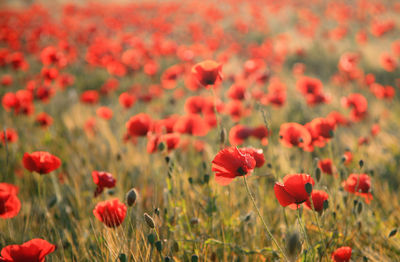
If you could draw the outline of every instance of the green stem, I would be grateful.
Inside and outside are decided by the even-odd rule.
[[[312,247],[311,243],[308,237],[308,235],[304,226],[302,222],[302,220],[300,214],[300,209],[298,204],[297,210],[298,212],[297,211],[298,220],[301,230],[302,230],[305,237],[308,245],[310,249]]]
[[[323,249],[323,253],[324,255],[327,248],[327,244],[324,237],[323,236],[322,230],[320,225],[319,220],[314,207],[313,201],[311,195],[310,198],[311,206],[312,208],[314,217],[316,221],[316,225],[317,224],[320,235],[321,241],[323,244],[324,245]]]
[[[286,261],[289,261],[285,253],[276,240],[273,236],[263,218],[260,211],[257,206],[254,198],[250,191],[246,178],[246,176],[243,176],[244,180],[244,182],[248,195],[249,195],[254,207],[255,208],[258,215],[262,222],[264,227],[268,234],[271,239],[278,248],[281,253]]]

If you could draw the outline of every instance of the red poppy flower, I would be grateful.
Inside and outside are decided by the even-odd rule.
[[[46,113],[45,112],[41,112],[43,113],[39,113],[36,117],[36,120],[35,120],[40,126],[45,128],[51,126],[51,125],[53,122],[53,118]]]
[[[235,100],[241,100],[245,99],[246,91],[246,86],[239,84],[233,84],[229,89],[227,93],[228,97]]]
[[[92,117],[88,119],[87,119],[84,124],[84,129],[87,135],[90,136],[94,136],[96,134],[97,130],[96,118]]]
[[[124,92],[125,93],[121,93],[119,97],[119,101],[120,105],[127,109],[132,107],[135,103],[136,101],[136,97],[130,93]]]
[[[360,57],[358,54],[354,53],[346,53],[342,55],[339,61],[339,66],[338,66],[341,71],[347,73],[351,73],[357,70],[359,59],[360,61]]]
[[[7,74],[5,75],[4,75],[1,77],[0,84],[4,86],[8,86],[12,84],[13,80],[12,76]]]
[[[9,262],[44,262],[47,255],[53,252],[56,248],[56,246],[50,243],[45,240],[37,238],[32,240],[28,241],[21,245],[10,245],[5,247],[1,250],[1,254],[0,261]]]
[[[350,151],[346,151],[343,155],[344,160],[344,164],[347,165],[351,163],[353,159],[353,155]]]
[[[7,140],[7,143],[13,143],[17,141],[18,140],[18,136],[17,132],[13,129],[12,128],[8,128],[4,131],[0,131],[0,143],[1,141],[4,145]]]
[[[174,126],[177,121],[178,121],[180,115],[174,114],[170,116],[160,120],[156,121],[154,125],[154,131],[157,133],[173,133]]]
[[[61,164],[61,160],[57,157],[47,152],[39,151],[28,154],[30,153],[25,153],[22,160],[23,162],[24,167],[28,170],[32,172],[36,172],[40,174],[47,174],[59,168]]]
[[[119,81],[118,80],[114,78],[110,78],[103,84],[100,90],[101,94],[106,95],[107,95],[118,89],[119,85]]]
[[[334,122],[335,125],[341,125],[345,126],[348,125],[349,122],[347,118],[340,113],[336,111],[332,111],[332,112],[328,114],[326,118],[331,121]]]
[[[337,249],[333,252],[331,257],[334,262],[349,262],[351,258],[352,250],[352,248],[347,246],[345,246]]]
[[[183,72],[183,67],[180,65],[174,65],[165,70],[162,75],[161,78],[162,87],[166,89],[171,89],[175,88],[178,80],[178,78]]]
[[[205,87],[207,87],[210,85],[215,85],[217,82],[222,80],[222,64],[220,64],[214,61],[210,60],[206,60],[193,66],[192,71],[192,75],[196,78],[199,83]]]
[[[324,207],[324,202],[328,200],[329,196],[325,191],[319,190],[314,190],[311,195],[312,200],[314,208],[314,210],[321,213],[323,211]],[[312,209],[312,207],[310,199],[308,198],[305,203],[305,206],[310,209]]]
[[[96,104],[98,102],[99,98],[99,93],[95,90],[89,90],[82,93],[80,98],[81,102],[88,104]]]
[[[14,217],[19,213],[21,206],[20,200],[19,200],[17,196],[18,192],[18,187],[11,184],[5,183],[0,183],[0,218],[6,219]]]
[[[287,94],[286,89],[287,89],[285,84],[281,82],[278,78],[272,78],[270,83],[268,87],[268,94],[267,94],[261,98],[261,103],[266,105],[270,104],[276,107],[280,107],[283,106],[286,100]]]
[[[397,62],[393,56],[387,53],[383,53],[380,58],[380,61],[381,65],[385,70],[389,72],[393,72],[397,67]]]
[[[331,175],[335,172],[335,169],[333,165],[332,160],[328,158],[329,159],[323,159],[318,161],[318,166],[322,172],[326,174]]]
[[[374,136],[378,135],[380,131],[380,125],[378,124],[374,124],[371,128],[371,135]]]
[[[108,200],[100,202],[97,204],[93,211],[94,216],[108,227],[112,228],[117,227],[124,221],[126,215],[127,209],[126,204],[122,203],[117,199],[111,199],[113,200]]]
[[[178,147],[180,140],[180,134],[174,133],[170,133],[162,135],[152,134],[148,136],[147,152],[149,153],[153,153],[157,151],[159,144],[164,143],[166,146],[168,151],[172,150]]]
[[[335,129],[335,122],[329,119],[325,118],[315,118],[310,122],[305,125],[305,126],[308,130],[311,136],[311,141],[309,145],[305,148],[308,151],[313,151],[313,147],[315,146],[320,147],[324,147],[326,143],[327,142],[332,138],[334,129]]]
[[[244,107],[243,102],[239,100],[231,100],[226,106],[225,108],[226,112],[230,115],[234,122],[235,121],[239,121],[242,117],[247,116],[251,112],[248,108]]]
[[[305,76],[303,76],[297,81],[296,86],[296,87],[300,93],[301,92],[303,95],[312,94],[320,94],[322,91],[323,86],[321,81],[318,79]]]
[[[110,120],[113,116],[113,112],[109,107],[103,106],[101,107],[100,107],[96,110],[96,114],[100,117],[106,120]]]
[[[275,194],[280,204],[284,207],[295,204],[298,205],[306,201],[309,197],[309,196],[306,190],[306,184],[311,184],[313,187],[315,183],[312,177],[307,174],[288,174],[283,179],[283,183],[277,182],[275,183],[274,188]]]
[[[94,182],[97,186],[94,195],[96,197],[102,193],[105,187],[106,188],[111,188],[115,187],[116,181],[116,180],[111,173],[106,172],[102,171],[92,171],[92,177]]]
[[[352,108],[351,115],[350,113],[350,118],[355,122],[361,121],[367,114],[368,102],[364,96],[360,94],[356,93],[352,93],[354,94],[351,94],[347,97],[342,98],[342,103],[344,107],[348,107]]]
[[[249,154],[255,159],[256,163],[255,167],[258,168],[262,167],[264,165],[265,161],[264,155],[262,149],[258,149],[250,147],[240,148],[241,151]]]
[[[215,157],[212,162],[212,171],[216,171],[215,178],[216,182],[221,185],[226,185],[230,183],[236,177],[241,176],[248,175],[252,172],[256,165],[256,161],[252,155],[243,150],[239,149],[235,147],[230,147],[220,150]]]
[[[231,128],[231,129],[229,132],[229,141],[232,146],[235,146],[243,144],[243,143],[252,133],[252,129],[243,125],[240,125],[240,124]]]
[[[361,196],[365,199],[366,203],[370,203],[370,202],[373,198],[372,194],[370,193],[371,189],[371,180],[369,176],[365,174],[350,174],[346,181],[343,182],[342,185],[344,187],[345,191]]]
[[[187,98],[184,105],[185,111],[186,113],[193,114],[198,114],[202,112],[205,105],[205,98],[202,96],[193,96],[188,98]]]
[[[149,131],[151,130],[153,123],[152,119],[151,118],[148,114],[142,113],[140,113],[132,117],[127,121],[126,126],[128,132],[130,136],[146,136]]]
[[[294,146],[301,148],[304,148],[311,143],[311,136],[307,128],[300,124],[296,123],[285,123],[281,125],[279,134],[280,136],[280,140],[283,145],[290,148]]]
[[[208,133],[209,129],[209,126],[205,120],[198,115],[196,114],[188,114],[190,115],[185,115],[180,117],[177,121],[174,126],[174,131],[183,134],[189,134],[195,136],[204,136]]]

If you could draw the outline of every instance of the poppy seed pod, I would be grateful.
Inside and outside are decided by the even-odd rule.
[[[132,206],[135,205],[136,202],[138,197],[138,193],[136,189],[134,188],[133,188],[129,190],[126,195],[126,201],[128,205],[128,206]]]
[[[155,223],[152,217],[146,213],[144,213],[144,218],[146,223],[150,228],[154,229],[155,227]]]

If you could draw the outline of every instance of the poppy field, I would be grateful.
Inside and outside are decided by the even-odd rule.
[[[393,1],[356,0],[350,1],[316,0],[246,1],[242,0],[168,1],[52,3],[0,7],[0,262],[87,261],[336,261],[400,261],[400,170],[400,89],[400,3]]]

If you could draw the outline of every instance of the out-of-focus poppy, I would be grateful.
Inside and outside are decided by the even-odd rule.
[[[53,155],[48,152],[41,151],[37,151],[30,154],[29,153],[25,153],[22,160],[23,162],[24,167],[31,172],[36,172],[40,174],[47,174],[57,169],[61,166],[61,160],[57,157]]]

